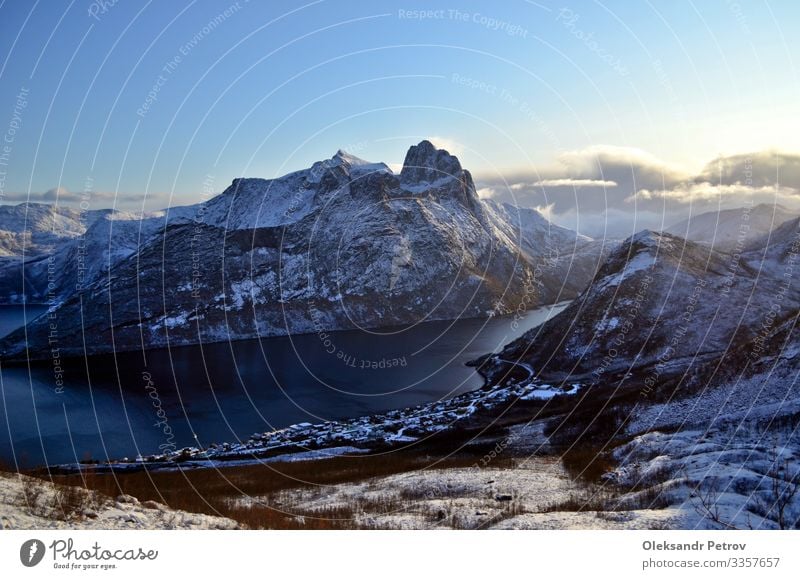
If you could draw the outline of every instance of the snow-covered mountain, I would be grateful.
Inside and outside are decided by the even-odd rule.
[[[140,219],[115,213],[98,220],[78,241],[66,245],[52,256],[64,267],[58,302],[49,319],[34,320],[27,328],[28,352],[34,357],[46,352],[53,319],[57,320],[58,343],[63,355],[89,353],[127,349],[363,327],[375,328],[431,320],[495,315],[571,298],[592,278],[606,246],[551,224],[532,210],[518,210],[510,206],[483,203],[477,196],[471,174],[462,168],[457,158],[424,140],[409,150],[399,176],[384,164],[367,162],[340,151],[330,159],[277,179],[236,179],[222,194],[200,205],[172,209]],[[0,345],[6,356],[23,356],[27,347],[19,331]],[[47,265],[26,264],[26,277],[40,281]],[[76,258],[82,254],[90,264],[83,271],[75,271]],[[82,291],[74,292],[76,276],[82,275]]]
[[[0,261],[0,303],[61,303],[80,289],[88,287],[109,271],[115,264],[132,255],[164,231],[167,215],[165,211],[142,214],[113,210],[94,210],[77,217],[79,224],[87,226],[81,234],[70,237],[64,236],[53,247],[41,248],[33,256],[23,260],[16,256]],[[169,212],[169,223],[180,222],[184,215],[193,213],[191,209],[178,207]]]
[[[19,303],[23,301],[44,301],[49,281],[59,285],[60,269],[52,267],[48,276],[46,258],[71,246],[82,237],[95,221],[108,214],[110,210],[84,211],[42,203],[22,203],[15,205],[0,205],[0,303]]]
[[[664,231],[693,241],[711,245],[716,249],[724,251],[734,250],[738,245],[740,249],[770,232],[792,218],[797,217],[798,213],[778,204],[760,204],[755,206],[701,213],[673,225]]]
[[[98,217],[99,213],[95,211],[83,212],[75,209],[42,203],[22,203],[15,205],[0,205],[0,258],[12,258],[31,257],[50,252],[59,244],[76,238],[83,234],[88,226]]]
[[[611,254],[589,287],[566,310],[503,349],[479,360],[489,389],[520,390],[545,381],[557,388],[579,382],[581,394],[551,408],[535,408],[535,417],[544,415],[546,442],[580,450],[594,458],[578,465],[583,473],[602,460],[612,465],[601,474],[602,490],[615,489],[617,496],[599,508],[617,513],[656,509],[680,528],[797,528],[800,518],[800,504],[795,497],[799,448],[795,434],[800,414],[800,388],[797,380],[800,357],[800,219],[796,217],[741,250],[729,254],[669,234],[644,231],[627,240]],[[585,509],[597,509],[593,494]]]
[[[585,288],[596,272],[602,260],[619,243],[610,239],[596,240],[550,222],[536,209],[520,207],[509,203],[499,203],[488,198],[483,203],[494,224],[516,243],[522,253],[530,262],[547,265],[537,269],[537,278],[550,287],[560,287],[564,297],[573,297]]]
[[[488,359],[483,369],[493,382],[513,379],[520,364],[547,376],[574,379],[598,385],[624,382],[647,393],[656,385],[665,385],[677,376],[686,387],[741,368],[742,364],[761,359],[766,352],[763,342],[773,329],[797,316],[800,299],[796,274],[797,253],[800,248],[800,230],[796,219],[777,231],[769,245],[759,244],[740,254],[722,254],[706,246],[665,233],[644,231],[628,239],[610,255],[589,287],[567,309]]]

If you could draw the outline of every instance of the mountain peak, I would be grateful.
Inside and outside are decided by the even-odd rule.
[[[645,229],[629,237],[623,244],[624,247],[628,245],[640,248],[644,248],[652,250],[663,250],[672,249],[674,241],[686,242],[683,238],[678,237],[669,233],[656,231],[648,229]]]
[[[632,243],[641,243],[648,244],[660,241],[661,236],[658,232],[648,229],[643,229],[629,238]]]
[[[342,163],[346,163],[352,166],[368,165],[372,163],[349,153],[343,149],[339,149],[334,155],[331,159],[331,161]]]
[[[406,155],[401,173],[401,180],[416,183],[424,182],[431,183],[449,178],[460,179],[463,175],[464,171],[457,157],[442,149],[437,149],[429,140],[423,140],[418,144],[410,147]]]
[[[620,269],[629,269],[632,262],[638,263],[637,259],[652,263],[656,261],[663,263],[669,262],[676,267],[690,266],[695,261],[692,256],[707,255],[708,249],[685,239],[668,233],[645,229],[633,235],[627,239],[614,251],[609,256],[605,266],[612,266],[611,270]]]

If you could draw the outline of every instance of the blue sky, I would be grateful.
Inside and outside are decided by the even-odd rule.
[[[118,206],[138,206],[146,193],[148,207],[197,201],[210,175],[214,190],[221,190],[236,176],[271,177],[302,168],[343,148],[368,159],[400,164],[407,147],[425,137],[449,146],[476,175],[545,174],[565,155],[599,146],[641,149],[668,166],[694,174],[716,156],[770,149],[797,151],[800,41],[796,32],[800,7],[791,1],[627,2],[448,2],[215,2],[4,2],[0,8],[0,44],[4,59],[0,73],[0,131],[17,121],[2,191],[8,200],[49,190],[82,191],[88,180],[95,191],[116,193]],[[21,114],[17,95],[27,89]],[[157,99],[146,104],[155,85]]]

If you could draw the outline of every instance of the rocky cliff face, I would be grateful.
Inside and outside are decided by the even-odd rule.
[[[27,326],[27,348],[21,331],[6,338],[0,346],[6,357],[44,356],[56,343],[63,356],[80,354],[361,327],[374,328],[433,320],[496,315],[573,297],[594,273],[604,247],[528,213],[480,201],[470,175],[453,156],[425,141],[411,148],[399,176],[382,163],[369,163],[340,151],[330,159],[275,180],[237,179],[222,194],[200,205],[175,209],[140,220],[108,217],[96,223],[82,239],[82,250],[95,262],[80,291],[70,291],[68,282],[50,313]],[[68,256],[75,246],[62,249],[63,275],[73,275]],[[86,239],[99,239],[104,243],[87,244]]]

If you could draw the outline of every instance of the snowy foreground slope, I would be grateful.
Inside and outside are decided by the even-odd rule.
[[[176,208],[139,219],[116,213],[102,216],[80,238],[43,259],[3,271],[0,282],[6,300],[20,299],[19,279],[26,279],[26,299],[52,303],[51,313],[27,326],[27,350],[22,330],[2,341],[0,351],[9,357],[44,356],[48,347],[51,319],[57,319],[60,355],[79,355],[88,353],[227,340],[352,328],[400,325],[426,320],[492,316],[574,297],[592,277],[608,246],[549,223],[536,212],[479,200],[471,176],[453,156],[425,141],[409,149],[402,171],[396,175],[384,164],[367,162],[340,151],[330,159],[277,179],[236,179],[224,193],[197,206]],[[75,270],[81,259],[86,267]]]
[[[800,442],[797,431],[800,420],[800,385],[798,381],[797,338],[791,359],[776,359],[771,367],[751,376],[743,376],[681,400],[640,408],[625,430],[633,437],[613,452],[618,466],[609,476],[609,481],[634,489],[629,498],[653,504],[665,503],[671,511],[683,510],[689,514],[692,528],[800,528]]]
[[[27,476],[2,472],[0,476],[0,529],[184,529],[235,529],[240,527],[235,521],[224,518],[175,510],[153,501],[139,502],[134,496],[122,495],[113,499],[75,487],[65,487]]]
[[[301,489],[283,493],[278,497],[269,497],[289,512],[322,513],[347,506],[357,505],[353,521],[356,528],[373,529],[656,529],[685,526],[688,518],[684,513],[672,510],[642,508],[616,512],[602,512],[587,504],[583,509],[571,503],[581,491],[555,457],[532,457],[480,468],[430,468],[321,489]],[[257,504],[264,501],[266,497],[253,496],[240,499],[241,504]]]

